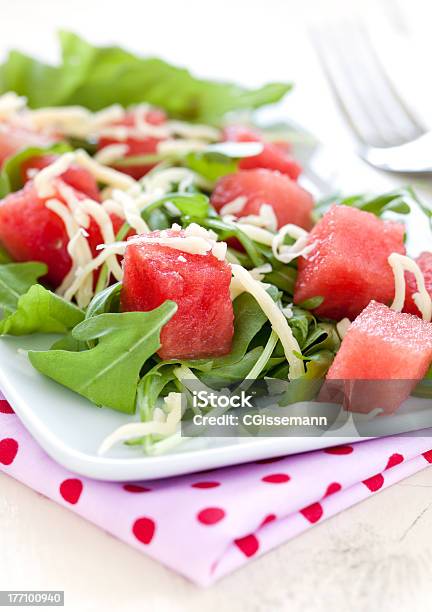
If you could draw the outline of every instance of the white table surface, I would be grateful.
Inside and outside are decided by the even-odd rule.
[[[326,521],[206,590],[199,589],[80,518],[0,473],[0,589],[49,589],[66,591],[66,611],[154,610],[158,612],[231,611],[382,611],[421,611],[430,609],[430,579],[432,568],[432,467]],[[284,106],[288,115],[304,123],[325,142],[331,142],[338,150],[349,151],[353,143],[332,99],[307,38],[307,23],[332,18],[341,1],[244,0],[182,0],[134,1],[66,0],[1,0],[0,53],[12,45],[50,58],[55,52],[53,32],[59,26],[78,31],[96,42],[119,42],[145,54],[155,54],[191,67],[200,74],[240,80],[252,84],[267,80],[293,79],[298,85]],[[370,17],[388,12],[390,24],[402,35],[412,27],[418,33],[412,46],[421,48],[428,36],[427,1],[364,0],[359,10]],[[388,56],[398,71],[398,81],[406,85],[406,92],[426,117],[432,88],[421,81],[404,51],[393,46]],[[354,163],[347,156],[339,167],[344,186],[348,183],[355,192],[399,183]],[[354,12],[356,2],[352,1],[346,4]]]

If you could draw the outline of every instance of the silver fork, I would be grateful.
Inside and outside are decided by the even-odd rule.
[[[324,29],[312,29],[311,35],[316,51],[334,95],[358,142],[358,154],[367,162],[377,168],[396,173],[427,174],[432,172],[432,132],[428,131],[398,94],[378,56],[368,33],[362,24],[352,21]]]

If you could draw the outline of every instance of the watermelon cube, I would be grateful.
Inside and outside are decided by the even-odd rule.
[[[327,382],[335,381],[345,392],[346,407],[351,411],[367,413],[378,407],[389,413],[394,412],[409,395],[418,382],[423,379],[432,361],[432,324],[410,314],[396,312],[382,304],[371,301],[350,326],[342,342],[341,346],[327,375]]]
[[[146,243],[144,239],[137,243],[135,236],[133,243],[127,246],[124,261],[124,275],[121,302],[123,311],[149,311],[159,306],[166,300],[172,300],[177,303],[178,309],[175,315],[163,328],[161,334],[161,347],[158,353],[162,359],[190,359],[214,357],[230,353],[233,334],[233,310],[230,294],[231,269],[227,263],[218,259],[210,252],[204,255],[193,254],[166,246]],[[184,236],[183,232],[167,230],[168,236]],[[159,231],[141,236],[160,236]]]
[[[416,305],[412,297],[418,290],[414,275],[411,273],[406,273],[406,297],[404,311],[421,317],[421,314]],[[415,260],[423,274],[425,282],[426,289],[432,298],[432,252],[424,252]]]
[[[261,168],[266,168],[272,170],[276,170],[287,175],[294,180],[297,179],[301,172],[301,167],[290,153],[290,147],[288,143],[284,142],[265,142],[260,134],[246,127],[233,125],[226,127],[223,131],[223,138],[225,141],[244,142],[261,142],[264,148],[260,154],[253,156],[244,158],[239,161],[239,167],[241,170]]]
[[[337,320],[347,317],[352,320],[373,300],[388,304],[393,300],[395,289],[393,272],[388,262],[389,255],[394,252],[405,254],[404,240],[404,226],[396,222],[382,220],[370,213],[346,206],[334,205],[323,217],[311,231],[308,243],[314,247],[306,257],[298,260],[298,274],[295,287],[294,300],[298,304],[316,296],[322,296],[323,302],[315,311],[318,315]]]
[[[43,133],[31,130],[23,126],[9,124],[5,122],[0,122],[0,168],[6,159],[16,154],[20,151],[29,147],[47,147],[55,143],[58,139],[52,136],[47,135]]]
[[[227,204],[240,197],[245,197],[245,202],[242,209],[236,213],[237,217],[259,214],[262,203],[272,205],[279,227],[291,223],[308,230],[312,225],[311,215],[314,204],[312,196],[288,176],[277,171],[266,169],[254,169],[252,170],[242,170],[234,174],[227,175],[219,179],[211,196],[211,203],[218,212]]]
[[[164,139],[151,136],[129,136],[125,139],[119,139],[104,136],[99,139],[98,144],[98,151],[108,146],[115,144],[124,144],[129,148],[125,157],[144,156],[157,154],[158,144]],[[143,164],[136,165],[117,167],[117,169],[129,175],[137,180],[153,168],[155,164]],[[166,122],[166,115],[161,109],[150,109],[145,116],[145,121],[151,125],[158,126]],[[137,127],[137,117],[136,112],[132,111],[127,113],[123,120],[115,123],[115,126],[120,126],[133,129]]]
[[[13,259],[19,262],[30,261],[38,261],[46,263],[48,267],[48,273],[44,280],[54,287],[59,286],[71,267],[72,261],[67,251],[67,247],[69,240],[63,221],[56,213],[47,208],[45,204],[48,198],[39,198],[32,181],[29,181],[22,190],[10,194],[0,201],[0,240]],[[103,241],[99,226],[91,217],[87,231],[89,235],[88,240],[94,256],[96,255],[96,246]],[[111,215],[115,233],[124,221],[119,217]],[[75,191],[78,198],[85,198],[81,192]],[[63,201],[59,193],[56,198]]]

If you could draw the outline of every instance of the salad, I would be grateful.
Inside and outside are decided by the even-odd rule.
[[[317,202],[302,186],[302,168],[293,155],[291,143],[278,131],[256,128],[248,111],[279,100],[290,90],[290,84],[273,83],[256,90],[196,79],[186,71],[156,59],[141,59],[119,48],[95,48],[73,34],[62,32],[62,64],[51,67],[13,50],[0,69],[0,282],[1,334],[20,335],[51,333],[61,334],[48,351],[28,351],[28,360],[39,372],[90,400],[94,404],[131,415],[131,421],[107,438],[103,451],[120,441],[141,446],[146,453],[159,452],[179,440],[179,424],[189,409],[180,401],[195,386],[218,391],[244,380],[284,381],[325,380],[324,386],[339,382],[381,380],[380,407],[384,413],[393,413],[420,382],[427,379],[432,359],[432,251],[413,259],[406,254],[404,216],[420,205],[427,221],[431,214],[410,187],[379,195],[336,196]],[[365,405],[352,399],[346,407],[353,411],[365,411]]]

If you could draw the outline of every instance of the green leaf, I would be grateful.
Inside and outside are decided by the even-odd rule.
[[[317,308],[323,303],[324,299],[322,296],[315,296],[313,297],[308,299],[298,304],[298,307],[307,310],[313,310]]]
[[[391,212],[405,215],[410,213],[413,201],[416,197],[410,187],[403,187],[380,195],[358,194],[346,197],[342,197],[338,195],[329,196],[317,203],[315,209],[314,216],[319,219],[333,204],[337,204],[354,207],[360,210],[372,213],[379,217],[387,212]]]
[[[217,123],[227,112],[243,109],[253,109],[280,101],[293,85],[287,83],[270,83],[258,89],[249,89],[230,83],[210,81],[194,77],[185,69],[174,66],[155,58],[141,58],[118,47],[95,47],[71,32],[62,31],[60,35],[62,62],[57,66],[51,66],[13,50],[0,68],[0,94],[11,90],[28,97],[30,106],[34,108],[57,105],[79,104],[93,110],[98,110],[118,102],[126,107],[130,105],[145,102],[164,108],[172,116],[184,119]]]
[[[141,420],[145,421],[153,419],[153,411],[157,403],[159,397],[166,386],[176,378],[173,372],[175,365],[166,365],[162,362],[155,366],[150,370],[145,375],[139,382],[137,392],[137,407],[139,411]]]
[[[12,259],[4,247],[0,244],[0,265],[2,265],[8,263],[12,263]]]
[[[39,262],[28,262],[24,263],[11,263],[0,265],[0,308],[8,314],[15,311],[20,297],[27,292],[30,287],[35,284],[38,278],[47,273],[47,266]]]
[[[135,400],[140,371],[146,360],[156,352],[160,346],[160,330],[167,323],[177,310],[177,304],[167,301],[155,310],[148,312],[108,313],[87,319],[74,328],[73,336],[76,340],[88,342],[92,340],[99,340],[95,347],[85,351],[73,352],[62,350],[40,351],[29,351],[29,358],[33,366],[42,373],[87,398],[99,406],[106,406],[130,414],[135,413]]]
[[[62,154],[71,150],[70,145],[64,142],[59,142],[47,147],[29,147],[8,158],[4,163],[0,176],[0,193],[3,185],[8,189],[1,197],[3,197],[12,191],[17,191],[23,186],[22,169],[23,163],[32,158],[44,155],[55,154]]]
[[[236,172],[238,168],[238,162],[235,160],[227,156],[217,152],[192,152],[187,155],[185,161],[186,166],[205,178],[211,181],[215,181],[223,176]]]
[[[113,312],[119,312],[120,300],[120,294],[122,285],[119,281],[96,294],[88,305],[85,317],[87,319],[106,313]]]
[[[72,328],[84,319],[84,314],[82,310],[38,284],[34,284],[27,292],[19,297],[15,311],[0,322],[0,334],[23,335],[39,332],[44,333],[63,333]]]
[[[209,209],[209,198],[205,195],[201,193],[192,193],[188,194],[180,193],[171,193],[145,207],[142,212],[142,216],[146,221],[150,219],[150,215],[167,203],[173,204],[179,211],[183,215],[188,215],[200,218],[204,218],[208,215]]]

